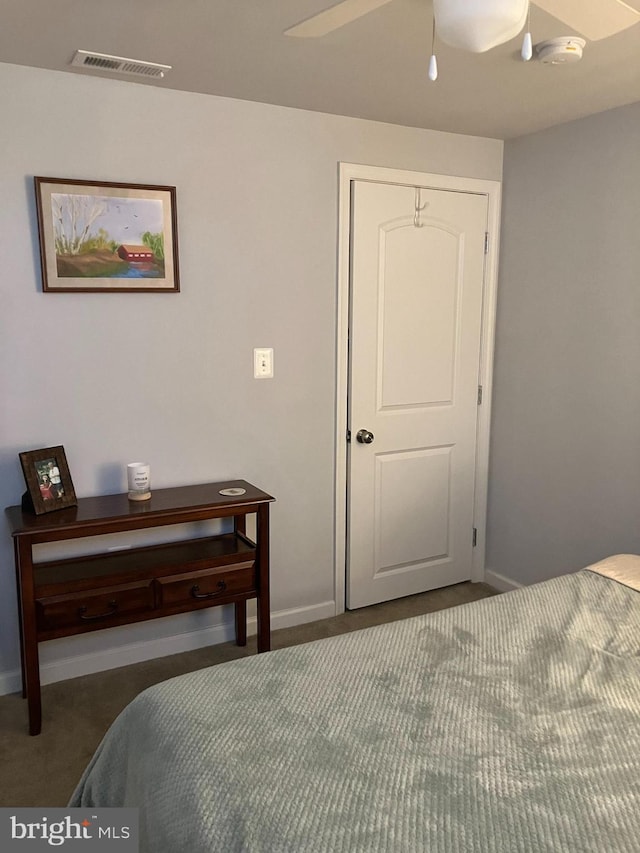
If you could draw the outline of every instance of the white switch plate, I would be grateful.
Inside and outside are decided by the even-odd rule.
[[[254,378],[259,379],[269,379],[274,377],[274,371],[273,348],[254,348]]]

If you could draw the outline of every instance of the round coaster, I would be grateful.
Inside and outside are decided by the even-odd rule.
[[[223,489],[218,492],[224,496],[240,496],[246,494],[246,489],[237,487],[233,488]]]

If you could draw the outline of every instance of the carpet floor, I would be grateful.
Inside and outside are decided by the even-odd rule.
[[[154,684],[178,675],[256,653],[255,637],[249,637],[246,648],[226,643],[47,685],[42,688],[43,720],[42,734],[34,737],[28,735],[26,703],[18,693],[0,697],[0,807],[65,807],[84,769],[109,726],[124,707],[141,691]],[[336,617],[272,632],[272,649],[283,648],[466,603],[495,594],[495,590],[485,584],[462,583],[449,587],[345,613]]]

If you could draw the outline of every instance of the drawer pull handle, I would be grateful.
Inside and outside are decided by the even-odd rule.
[[[116,600],[112,600],[108,602],[109,610],[103,613],[92,615],[85,615],[88,609],[88,606],[83,606],[78,609],[79,618],[84,621],[92,621],[107,618],[115,614],[118,608],[118,604]]]
[[[226,581],[220,580],[217,585],[217,590],[207,593],[199,593],[199,585],[194,585],[191,590],[191,594],[194,599],[202,600],[203,599],[209,599],[215,597],[219,595],[226,590],[227,586]]]

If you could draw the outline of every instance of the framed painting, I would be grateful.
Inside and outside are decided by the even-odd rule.
[[[77,501],[63,446],[55,446],[46,448],[18,453],[28,491],[23,498],[23,509],[32,510],[37,515],[76,505]]]
[[[43,292],[179,292],[179,285],[176,197],[175,187],[35,177],[35,185]]]

